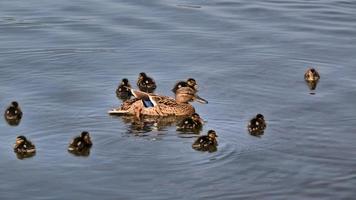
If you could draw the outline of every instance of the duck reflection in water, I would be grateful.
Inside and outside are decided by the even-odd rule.
[[[137,136],[147,136],[146,133],[156,130],[159,131],[163,131],[167,129],[169,127],[175,126],[177,123],[183,119],[183,117],[179,116],[164,116],[166,117],[158,116],[141,116],[138,120],[136,116],[124,115],[122,116],[111,116],[113,117],[122,119],[123,123],[130,124],[128,132]]]
[[[305,81],[310,90],[313,91],[316,89],[319,79],[320,81],[320,76],[318,72],[313,68],[310,68],[305,72],[304,77]],[[310,92],[310,94],[315,94],[315,92]]]

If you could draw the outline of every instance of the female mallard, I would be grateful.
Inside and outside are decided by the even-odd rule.
[[[319,80],[320,78],[320,76],[318,72],[313,68],[310,68],[305,72],[304,77],[305,81],[310,82],[314,82]]]
[[[85,152],[90,149],[90,148],[92,145],[91,139],[88,132],[87,131],[83,131],[80,136],[74,138],[69,145],[68,150],[68,151],[73,152],[79,152],[77,153]]]
[[[189,87],[195,90],[196,91],[198,90],[198,86],[195,80],[196,79],[190,78],[188,78],[187,81],[180,81],[176,83],[172,90],[173,93],[176,93],[177,90],[182,87]]]
[[[143,72],[142,71],[139,75],[137,82],[137,85],[140,90],[144,92],[151,93],[156,89],[156,84],[154,80],[150,77],[149,77]]]
[[[137,98],[127,101],[122,104],[120,108],[109,111],[109,114],[119,114],[134,115],[139,119],[141,115],[152,116],[168,116],[172,115],[179,116],[185,116],[192,115],[195,111],[194,107],[188,103],[195,100],[201,103],[208,103],[207,101],[199,97],[194,90],[189,87],[182,87],[176,91],[175,99],[170,97],[151,94],[131,89],[132,94]]]
[[[184,119],[179,123],[177,125],[177,130],[184,131],[197,131],[201,130],[204,123],[202,119],[203,118],[200,118],[199,114],[195,113],[194,112],[191,116]]]
[[[21,135],[16,138],[16,141],[14,145],[14,151],[19,154],[32,154],[36,152],[35,145],[30,142],[26,137]]]
[[[23,114],[19,105],[18,102],[14,101],[7,107],[7,109],[5,111],[4,116],[7,122],[11,125],[18,125],[22,117],[22,113]]]
[[[201,136],[192,144],[192,148],[197,150],[204,151],[216,151],[216,147],[218,146],[217,138],[218,136],[214,130],[209,130],[207,134],[208,135]]]
[[[132,95],[130,89],[131,86],[130,85],[128,79],[124,78],[118,87],[116,91],[116,94],[118,98],[122,100],[126,100],[130,99]]]
[[[251,135],[262,135],[264,132],[265,127],[266,129],[266,123],[262,114],[258,114],[253,118],[251,119],[248,125],[248,130]]]

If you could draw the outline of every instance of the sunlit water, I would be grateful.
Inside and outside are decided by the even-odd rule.
[[[0,124],[0,199],[199,199],[350,199],[355,197],[356,166],[356,89],[356,2],[345,0],[308,1],[304,0],[292,1],[275,0],[263,1],[176,0],[158,1],[128,0],[124,1],[105,0],[101,1],[39,1],[1,0],[0,6],[0,107],[4,110],[11,101],[18,100],[25,115],[18,127],[8,126],[4,119]],[[158,85],[157,94],[172,95],[171,89],[176,81],[194,77],[200,86],[199,95],[210,102],[206,105],[193,103],[197,111],[206,121],[202,134],[213,128],[219,135],[218,151],[213,153],[195,151],[190,147],[197,136],[180,134],[173,123],[162,127],[132,123],[120,117],[109,116],[106,112],[121,103],[115,96],[115,89],[122,78],[127,77],[133,85],[141,71],[155,78]],[[88,157],[74,156],[66,151],[69,141],[83,130],[90,131],[94,144]],[[37,155],[19,161],[12,149],[16,135],[24,134],[37,146]],[[269,126],[261,138],[249,136],[246,129],[247,121],[257,113],[263,113]],[[309,65],[320,71],[321,79],[313,96],[302,78],[304,72]]]

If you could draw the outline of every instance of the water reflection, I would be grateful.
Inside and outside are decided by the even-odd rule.
[[[310,94],[314,95],[315,94],[314,90],[316,89],[318,82],[318,80],[314,81],[306,81],[306,83],[308,87],[311,91]]]
[[[36,155],[36,152],[32,152],[34,153],[16,153],[16,157],[20,160],[27,159],[25,158],[30,158]]]
[[[142,116],[139,120],[137,117],[133,116],[115,116],[120,118],[124,123],[129,124],[130,124],[128,132],[131,134],[134,134],[140,136],[146,136],[146,133],[150,132],[154,130],[163,131],[167,129],[169,127],[174,126],[180,121],[184,119],[184,117],[172,116],[164,116],[166,117],[158,116]]]
[[[81,150],[69,150],[68,148],[68,152],[75,156],[79,156],[88,157],[90,154],[90,148],[88,147],[84,147],[86,148],[82,148]]]
[[[17,118],[11,119],[5,118],[5,120],[8,124],[8,125],[12,126],[16,126],[20,124],[21,120],[21,118]]]

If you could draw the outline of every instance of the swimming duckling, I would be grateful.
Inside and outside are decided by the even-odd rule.
[[[218,136],[214,130],[209,130],[207,134],[208,135],[201,136],[193,143],[192,148],[196,150],[203,151],[210,151],[208,152],[216,151],[217,149],[218,143],[216,138],[218,137]]]
[[[125,101],[126,100],[130,99],[132,95],[131,90],[130,92],[131,85],[129,83],[128,79],[124,78],[118,87],[116,91],[116,94],[118,98]]]
[[[313,68],[310,68],[305,72],[304,77],[305,81],[311,82],[316,81],[318,81],[320,78],[320,76],[318,72]]]
[[[25,136],[21,135],[16,138],[16,141],[14,145],[14,151],[18,154],[32,154],[36,152],[35,145],[30,142]]]
[[[137,82],[137,85],[140,90],[144,92],[151,93],[156,89],[156,84],[154,80],[150,77],[149,77],[143,72],[142,71],[139,75]]]
[[[266,127],[266,123],[262,114],[257,114],[256,117],[252,118],[249,123],[248,126],[248,130],[251,135],[258,136],[263,134]]]
[[[195,80],[196,79],[190,78],[188,78],[187,81],[181,81],[177,82],[172,90],[173,93],[176,93],[177,90],[182,87],[189,87],[195,90],[196,91],[198,91],[198,86]]]
[[[22,117],[22,113],[23,114],[19,105],[18,102],[14,101],[10,103],[12,104],[10,105],[9,105],[5,111],[4,116],[6,120],[9,124],[10,125],[18,125]]]
[[[197,131],[201,130],[204,123],[204,121],[200,118],[199,114],[195,113],[194,112],[191,116],[184,119],[180,122],[177,125],[177,130],[184,131]]]
[[[68,150],[69,152],[78,153],[83,153],[88,154],[89,152],[89,150],[92,145],[91,139],[89,135],[89,132],[85,131],[83,131],[80,136],[74,138],[69,145]]]

